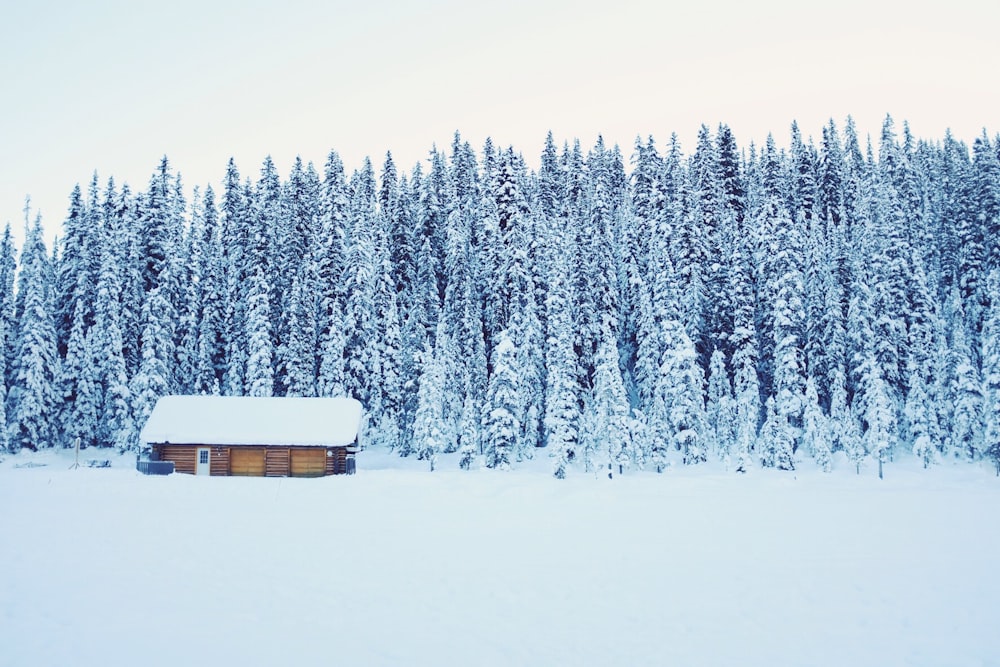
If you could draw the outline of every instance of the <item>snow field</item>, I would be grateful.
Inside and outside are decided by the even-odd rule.
[[[327,665],[999,665],[1000,531],[993,515],[1000,500],[1000,483],[985,466],[943,466],[924,471],[911,461],[893,464],[885,480],[850,474],[843,462],[833,474],[755,470],[742,477],[708,464],[607,479],[577,472],[561,482],[550,477],[545,457],[510,473],[456,470],[445,456],[434,474],[415,469],[417,462],[371,451],[360,453],[357,476],[314,479],[144,477],[130,470],[131,458],[116,459],[112,468],[69,470],[65,452],[23,453],[1,463],[0,665]],[[46,467],[16,468],[30,459],[47,463]]]

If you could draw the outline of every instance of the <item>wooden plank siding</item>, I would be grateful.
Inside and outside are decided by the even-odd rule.
[[[265,456],[266,452],[264,448],[239,447],[237,448],[231,448],[229,474],[236,476],[264,476],[266,469]]]
[[[314,477],[347,473],[347,447],[225,446],[193,444],[154,444],[153,448],[158,454],[159,460],[175,462],[175,472],[196,475],[197,450],[205,446],[210,450],[210,476],[221,476]]]
[[[288,476],[290,471],[289,460],[290,456],[288,448],[275,448],[268,448],[266,452],[266,456],[265,475],[269,477],[281,477]]]
[[[295,448],[291,450],[291,462],[290,473],[292,477],[320,477],[325,475],[327,457],[325,448]]]
[[[226,447],[210,447],[210,476],[227,476],[229,473],[230,459],[230,448]]]
[[[347,472],[346,461],[347,453],[345,448],[341,447],[333,448],[333,456],[326,457],[325,475],[343,474]]]
[[[160,460],[175,462],[175,472],[181,473],[196,474],[196,468],[197,446],[183,445],[160,445]]]

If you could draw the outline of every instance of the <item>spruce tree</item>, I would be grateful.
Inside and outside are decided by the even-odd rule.
[[[809,377],[806,382],[803,413],[802,439],[805,450],[812,455],[817,465],[825,472],[830,472],[832,468],[832,450],[828,423],[828,418],[823,412],[819,402],[818,390],[814,378]]]
[[[252,276],[247,308],[247,333],[248,347],[245,391],[247,396],[268,397],[273,396],[274,380],[273,357],[269,295],[269,291],[262,267],[257,267]]]
[[[793,450],[795,442],[795,433],[785,416],[778,412],[777,403],[773,396],[768,398],[765,407],[766,417],[760,433],[759,453],[761,466],[766,467],[772,467],[782,470],[794,470],[794,461]]]
[[[174,391],[171,379],[170,365],[174,355],[173,328],[175,312],[160,288],[154,288],[147,298],[142,311],[142,334],[141,363],[138,371],[131,381],[130,391],[133,403],[132,412],[135,423],[140,429],[145,423],[159,398]]]
[[[983,389],[985,412],[985,426],[983,448],[985,455],[993,461],[997,469],[997,475],[1000,476],[1000,295],[1000,270],[993,270],[990,275],[988,282],[990,293],[993,297],[985,322],[982,336],[983,346]]]
[[[417,393],[417,407],[413,427],[414,433],[413,437],[418,459],[428,461],[431,472],[435,469],[438,454],[448,449],[448,442],[454,439],[448,432],[450,425],[445,422],[443,393],[446,371],[442,348],[447,345],[447,336],[443,335],[437,339],[437,349],[432,349],[428,343],[423,352],[422,359],[423,372],[420,377],[420,384]]]
[[[35,450],[54,446],[54,433],[56,397],[54,384],[58,373],[57,340],[52,311],[53,276],[50,261],[42,237],[41,219],[39,215],[26,234],[25,246],[20,269],[16,303],[17,337],[15,341],[16,360],[7,397],[7,417],[11,451],[16,452],[24,448]]]
[[[521,426],[517,417],[522,411],[520,392],[520,372],[517,355],[508,330],[502,330],[499,335],[492,359],[492,373],[489,380],[485,407],[483,441],[486,467],[492,468],[509,469],[519,445],[518,441],[521,433]]]
[[[574,335],[572,324],[572,301],[565,254],[557,253],[552,262],[552,270],[549,279],[550,288],[546,298],[547,328],[545,355],[546,373],[545,415],[544,420],[545,442],[553,457],[553,473],[556,478],[564,478],[568,468],[576,458],[576,445],[578,441],[579,401],[577,394],[577,380],[576,358],[573,347]]]
[[[735,420],[735,407],[731,386],[723,352],[716,348],[710,358],[710,373],[707,392],[706,414],[709,440],[720,458],[728,461],[735,442],[735,431],[733,427]]]
[[[603,456],[598,456],[599,462],[602,458],[606,463],[610,477],[615,470],[620,474],[627,468],[636,463],[637,458],[632,439],[630,408],[623,384],[619,363],[619,355],[610,330],[610,326],[606,322],[602,342],[598,349],[592,397],[588,405],[596,439],[604,443]],[[601,445],[594,443],[595,449]]]

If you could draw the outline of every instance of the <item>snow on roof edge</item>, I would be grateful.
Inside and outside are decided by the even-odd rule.
[[[345,446],[354,443],[357,439],[363,412],[361,402],[351,398],[338,398],[191,396],[172,395],[160,398],[140,433],[140,442],[147,444],[195,444],[237,446]]]

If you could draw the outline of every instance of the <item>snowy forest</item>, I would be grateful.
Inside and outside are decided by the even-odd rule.
[[[25,206],[25,247],[17,249],[8,225],[0,250],[0,452],[74,445],[138,450],[138,432],[160,395],[355,396],[367,408],[364,442],[436,464],[449,451],[462,467],[509,468],[529,457],[549,456],[554,476],[612,468],[616,474],[719,459],[736,472],[759,466],[790,469],[808,458],[827,471],[840,459],[858,470],[904,453],[928,466],[945,460],[1000,461],[1000,137],[917,139],[887,116],[878,137],[859,138],[853,122],[827,124],[817,142],[792,125],[788,148],[737,144],[728,126],[702,127],[692,151],[639,139],[628,155],[600,140],[589,149],[548,136],[536,170],[513,148],[473,147],[456,134],[452,145],[405,172],[387,154],[379,169],[368,160],[349,173],[335,151],[320,168],[297,159],[285,179],[270,158],[246,177],[230,159],[220,186],[188,189],[164,157],[141,192],[94,175],[87,188],[73,188],[60,238],[47,249],[41,221]]]

